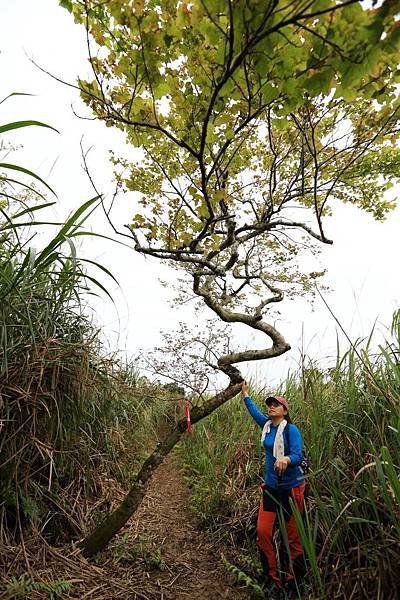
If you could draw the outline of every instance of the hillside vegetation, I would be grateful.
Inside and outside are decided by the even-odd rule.
[[[311,363],[298,374],[289,376],[279,391],[290,400],[292,420],[300,427],[311,462],[311,473],[308,477],[307,509],[302,537],[309,564],[308,591],[311,598],[367,598],[394,599],[399,597],[398,565],[400,561],[400,366],[399,362],[400,312],[394,316],[392,331],[393,339],[373,354],[368,345],[358,345],[337,358],[336,365],[324,371]],[[216,536],[229,539],[238,550],[237,563],[229,567],[255,590],[258,560],[255,544],[255,522],[259,499],[259,487],[263,473],[263,459],[259,439],[259,432],[239,399],[222,408],[196,429],[196,435],[187,440],[181,453],[192,489],[192,506],[206,528]],[[257,392],[257,382],[254,386],[254,396],[262,410],[265,393]]]
[[[0,208],[0,356],[0,537],[3,542],[20,541],[33,530],[45,536],[49,542],[59,544],[79,537],[97,519],[97,512],[106,509],[109,503],[107,488],[128,484],[136,468],[156,442],[159,430],[174,409],[173,392],[167,387],[151,384],[137,372],[134,366],[106,353],[101,342],[100,330],[93,323],[87,301],[88,293],[108,292],[92,273],[98,268],[113,276],[97,262],[79,260],[74,240],[82,230],[80,226],[92,209],[96,199],[87,202],[62,224],[54,236],[35,249],[31,242],[37,220],[36,213],[49,205],[34,188],[12,191],[10,180],[3,176],[0,191],[4,199]]]

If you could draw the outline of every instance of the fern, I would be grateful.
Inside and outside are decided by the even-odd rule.
[[[10,600],[19,598],[26,599],[28,595],[35,591],[47,593],[48,600],[58,600],[62,598],[66,592],[70,591],[73,583],[60,579],[48,582],[42,582],[34,581],[30,576],[22,575],[19,577],[12,577],[5,591],[5,598]]]
[[[35,582],[28,576],[22,574],[19,578],[13,576],[10,581],[6,588],[5,593],[6,599],[19,598],[26,598],[28,594],[34,591],[34,587],[33,586]]]
[[[255,582],[252,577],[247,574],[235,565],[231,563],[222,555],[222,560],[224,565],[227,570],[233,574],[238,582],[243,583],[246,587],[251,589],[258,594],[260,598],[264,598],[265,596],[264,592],[260,585]]]

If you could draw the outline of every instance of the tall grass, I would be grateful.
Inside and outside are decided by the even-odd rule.
[[[94,512],[88,510],[110,480],[129,485],[129,479],[148,451],[156,442],[161,413],[169,413],[169,395],[142,379],[133,365],[124,365],[114,356],[107,356],[103,350],[98,330],[92,323],[85,298],[96,289],[107,294],[107,289],[93,276],[93,266],[112,276],[106,268],[94,262],[80,260],[74,242],[82,233],[82,226],[99,201],[95,197],[77,209],[40,248],[33,248],[31,240],[35,225],[46,223],[38,216],[50,203],[31,184],[15,179],[14,172],[32,178],[42,186],[50,189],[41,178],[25,168],[7,163],[0,163],[4,173],[0,175],[0,519],[0,541],[19,539],[33,526],[53,542],[61,542],[89,527]],[[42,124],[31,120],[0,126],[0,134],[22,127]],[[89,262],[91,271],[85,269]]]
[[[162,425],[160,415],[167,414],[171,407],[170,395],[140,377],[134,365],[124,365],[114,356],[107,356],[103,350],[98,331],[91,322],[84,299],[89,286],[88,276],[71,243],[66,247],[71,253],[65,254],[65,237],[57,234],[56,239],[47,244],[47,256],[26,249],[10,234],[0,250],[0,421],[1,425],[0,452],[0,526],[2,535],[20,537],[29,524],[46,533],[53,542],[77,535],[92,525],[85,509],[90,498],[100,497],[105,483],[111,478],[127,486],[136,468],[156,442],[158,430]]]
[[[279,390],[290,399],[292,418],[302,431],[306,448],[311,460],[312,471],[308,479],[307,511],[302,528],[303,545],[308,556],[310,598],[375,598],[379,600],[394,599],[400,596],[398,569],[400,562],[400,331],[400,311],[393,318],[392,338],[373,355],[369,344],[358,343],[342,355],[338,352],[336,364],[327,370],[309,361],[300,373],[288,377]],[[257,484],[260,480],[263,460],[256,431],[240,400],[236,400],[210,418],[181,449],[193,490],[193,504],[203,523],[213,530],[230,537],[238,547],[248,538],[245,553],[254,550],[254,517],[257,506]],[[262,401],[255,388],[254,397]]]

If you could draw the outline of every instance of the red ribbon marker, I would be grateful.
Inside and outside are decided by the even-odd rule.
[[[189,433],[193,433],[193,431],[190,418],[190,407],[189,402],[187,399],[185,402],[185,414],[187,426],[187,429]]]

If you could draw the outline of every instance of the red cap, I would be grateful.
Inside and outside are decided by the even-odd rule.
[[[275,400],[280,404],[287,410],[289,410],[289,407],[288,402],[284,397],[278,396],[271,396],[267,398],[265,402],[268,404],[268,401],[271,400]]]

